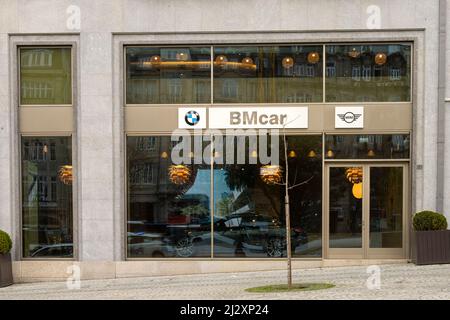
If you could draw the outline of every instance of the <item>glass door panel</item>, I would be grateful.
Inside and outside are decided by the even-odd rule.
[[[353,250],[353,254],[362,254],[363,240],[362,234],[363,230],[363,167],[329,167],[329,196],[328,209],[329,215],[328,219],[329,239],[329,250],[332,254],[333,249],[360,249],[358,250]],[[342,250],[342,254],[350,253],[350,250]],[[340,250],[334,250],[336,253]]]
[[[369,242],[370,248],[402,248],[403,218],[403,167],[370,167],[370,227]]]

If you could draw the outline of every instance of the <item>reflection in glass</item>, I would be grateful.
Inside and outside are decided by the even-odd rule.
[[[214,47],[214,103],[269,103],[322,102],[323,81],[322,76],[322,46],[269,46],[259,47],[255,46],[241,47],[219,47]]]
[[[329,248],[362,248],[362,200],[363,196],[362,192],[363,178],[363,174],[362,167],[330,167],[329,188]]]
[[[406,134],[395,134],[393,135],[326,135],[325,142],[326,158],[329,159],[408,159],[410,156],[410,135]]]
[[[43,48],[21,48],[20,53],[20,84],[21,104],[26,105],[72,104],[71,63],[71,48]]]
[[[162,48],[154,47],[128,47],[126,50],[126,72],[127,78],[126,103],[131,104],[169,104],[192,103],[210,103],[211,95],[211,61],[210,47],[175,47],[171,48],[167,47]]]
[[[273,176],[263,178],[262,164],[258,160],[258,164],[215,164],[214,169],[214,257],[282,257],[286,255],[286,237],[284,203],[284,188],[277,183],[280,170],[269,170],[268,174]],[[310,180],[306,184],[295,188],[290,191],[292,250],[294,256],[321,256],[322,245],[321,240],[321,190],[322,186],[321,169],[322,162],[320,154],[321,146],[321,136],[289,136],[288,141],[290,174],[289,179],[292,184]],[[284,151],[280,152],[281,172],[284,172]],[[317,151],[314,157],[308,155],[312,149]],[[245,154],[252,154],[247,143]]]
[[[128,176],[128,221],[127,225],[128,257],[177,257],[181,258],[198,257],[209,257],[211,253],[210,212],[210,165],[174,165],[170,158],[172,144],[170,136],[127,137],[127,146]]]
[[[41,257],[73,257],[73,230],[72,171],[71,137],[22,137],[21,149],[22,161],[22,220],[23,256],[36,258]]]
[[[370,167],[370,248],[402,248],[402,243],[403,191],[403,167]]]
[[[377,101],[381,102],[390,101],[410,101],[411,83],[411,46],[399,44],[381,44],[377,45],[355,44],[353,45],[326,45],[326,102],[358,102]]]

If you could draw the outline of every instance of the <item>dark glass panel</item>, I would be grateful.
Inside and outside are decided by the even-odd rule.
[[[325,155],[327,159],[408,159],[410,156],[410,135],[406,134],[396,134],[392,135],[326,135]]]
[[[36,258],[41,257],[73,257],[73,210],[72,187],[72,154],[70,137],[22,137],[22,224],[23,246],[23,256]]]
[[[362,167],[330,167],[329,188],[329,248],[362,248],[362,201],[363,171]],[[352,170],[352,174],[348,173]]]
[[[322,94],[323,88],[322,72],[323,68],[322,46],[278,46],[214,47],[214,103],[280,103],[323,102]]]
[[[381,44],[377,45],[361,44],[355,44],[353,45],[326,45],[326,78],[325,82],[326,90],[326,102],[390,102],[411,101],[411,46],[400,44]]]
[[[127,137],[128,190],[128,220],[127,225],[128,257],[176,257],[180,258],[201,257],[210,257],[211,244],[210,195],[210,165],[184,164],[176,167],[172,162],[171,152],[174,145],[170,136],[152,136],[150,137]]]
[[[370,167],[370,248],[402,248],[402,231],[403,209],[403,167]]]
[[[129,104],[172,104],[195,103],[210,103],[211,95],[211,62],[210,47],[175,47],[171,48],[165,47],[161,48],[155,47],[128,47],[126,50],[126,102]]]

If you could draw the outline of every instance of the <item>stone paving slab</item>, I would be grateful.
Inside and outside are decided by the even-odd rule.
[[[161,300],[174,299],[200,300],[207,299],[259,299],[263,300],[274,299],[299,299],[303,300],[328,299],[344,300],[361,299],[437,299],[450,300],[450,265],[418,266],[410,264],[401,265],[381,265],[381,285],[380,289],[369,290],[365,284],[369,276],[366,267],[345,267],[323,268],[294,270],[294,282],[326,282],[336,284],[334,288],[323,290],[304,292],[276,293],[249,293],[244,290],[250,287],[271,284],[282,283],[286,282],[286,271],[278,271],[212,274],[137,278],[126,278],[106,280],[86,280],[81,282],[81,289],[68,290],[65,282],[55,282],[16,284],[10,287],[0,289],[0,299],[157,299]]]

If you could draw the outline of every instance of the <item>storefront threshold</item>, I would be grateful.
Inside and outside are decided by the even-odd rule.
[[[280,270],[286,268],[286,260],[224,260],[164,261],[159,260],[106,262],[102,261],[44,261],[17,261],[13,263],[13,270],[15,283],[54,281],[67,281],[71,276],[74,266],[79,267],[81,280],[108,279],[134,277],[145,277],[215,273],[246,272]],[[409,261],[405,259],[386,259],[378,260],[356,259],[341,260],[335,259],[317,260],[293,260],[293,269],[351,266],[380,265],[385,264],[404,264]]]

